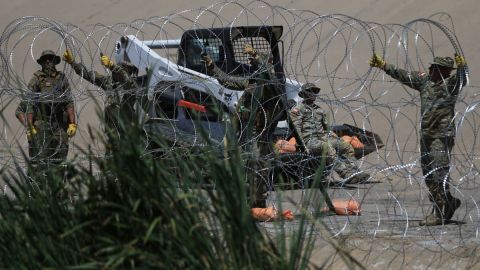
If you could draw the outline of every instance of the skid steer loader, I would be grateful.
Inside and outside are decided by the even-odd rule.
[[[283,44],[281,40],[283,30],[283,26],[239,26],[220,28],[194,29],[185,31],[180,39],[168,40],[141,40],[134,36],[124,36],[116,43],[115,56],[117,62],[129,61],[141,70],[147,70],[149,75],[147,80],[143,80],[144,90],[138,91],[136,108],[139,118],[144,124],[147,135],[160,134],[170,142],[173,147],[192,147],[213,144],[222,147],[222,141],[226,132],[229,117],[235,116],[236,105],[243,92],[223,87],[216,79],[209,75],[202,58],[203,53],[210,55],[216,65],[228,74],[247,77],[253,74],[247,56],[243,52],[244,45],[249,44],[257,51],[271,53],[272,63],[277,83],[276,89],[281,101],[278,106],[282,106],[283,113],[277,116],[280,122],[271,135],[273,145],[275,139],[296,136],[286,113],[291,105],[292,100],[296,102],[300,100],[298,93],[302,83],[285,77],[283,66]],[[348,125],[333,126],[333,131],[339,135],[355,136],[362,142],[362,147],[354,150],[359,158],[383,147],[383,142],[377,134],[360,128]],[[304,173],[298,174],[298,164],[306,157],[301,153],[272,155],[283,173],[277,173],[278,168],[272,170],[272,177],[300,175],[304,177]],[[294,173],[284,173],[290,166]],[[176,55],[176,60],[171,56],[172,52]],[[297,142],[301,143],[301,137]],[[310,173],[315,172],[314,168]]]

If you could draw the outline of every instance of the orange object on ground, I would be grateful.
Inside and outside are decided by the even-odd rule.
[[[344,216],[351,215],[361,215],[361,210],[360,205],[354,198],[346,200],[333,199],[332,202],[335,210],[335,214]],[[324,207],[321,211],[329,211],[328,207]]]
[[[287,220],[293,220],[294,216],[292,211],[290,210],[285,210],[281,215],[280,217],[278,214],[278,210],[272,207],[268,207],[266,208],[251,208],[251,213],[254,219],[255,219],[259,221],[272,221],[280,219],[278,218],[283,218]]]
[[[365,145],[359,140],[357,136],[351,136],[345,135],[341,137],[345,142],[349,143],[355,148],[363,148]]]
[[[296,141],[295,137],[293,137],[288,140],[289,144],[290,144],[295,146],[297,142]]]
[[[294,215],[292,211],[289,209],[287,210],[282,213],[282,217],[285,219],[290,221],[294,219]]]
[[[279,140],[275,143],[275,147],[279,152],[280,153],[292,153],[296,152],[296,142],[295,138],[293,138],[288,141],[284,140]]]

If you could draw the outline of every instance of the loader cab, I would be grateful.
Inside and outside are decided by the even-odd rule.
[[[159,82],[155,88],[155,93],[152,99],[148,114],[150,118],[146,125],[150,133],[155,134],[164,134],[165,138],[175,144],[183,146],[190,146],[203,144],[206,138],[212,141],[217,142],[222,141],[225,134],[225,124],[223,120],[227,109],[221,104],[211,95],[193,85],[183,82]]]
[[[154,91],[153,105],[150,114],[150,133],[155,134],[162,134],[171,139],[175,145],[198,145],[205,134],[211,139],[219,143],[223,140],[232,111],[226,102],[218,99],[211,91],[217,90],[216,86],[212,87],[198,81],[198,77],[192,77],[187,76],[185,80],[170,82],[159,81]],[[283,31],[282,26],[254,26],[248,27],[214,28],[189,30],[183,33],[178,46],[178,65],[197,72],[209,75],[202,60],[202,54],[208,53],[219,68],[230,75],[248,77],[254,72],[251,68],[248,56],[243,53],[245,44],[249,44],[259,52],[268,52],[272,57],[272,65],[275,72],[279,92],[285,93],[285,77],[281,57],[282,44],[279,40]],[[180,73],[188,73],[188,70],[178,69]]]
[[[280,39],[283,32],[283,26],[244,26],[240,27],[233,27],[187,30],[182,36],[178,54],[178,65],[203,73],[208,75],[204,64],[201,57],[203,53],[209,54],[217,66],[230,75],[243,76],[248,76],[254,71],[250,68],[248,57],[243,52],[244,44],[249,44],[258,51],[271,53],[273,58],[273,65],[277,78],[283,81],[285,80],[279,45],[281,45]]]

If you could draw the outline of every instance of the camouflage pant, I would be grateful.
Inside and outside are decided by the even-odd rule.
[[[105,129],[108,134],[118,138],[121,130],[120,128],[120,124],[125,125],[129,125],[133,121],[137,120],[135,116],[136,114],[134,107],[135,107],[136,97],[130,94],[123,96],[123,100],[121,103],[115,102],[111,102],[105,106],[104,110],[105,120]]]
[[[274,109],[268,103],[263,105],[249,93],[245,93],[238,102],[237,111],[239,118],[237,123],[237,127],[239,131],[239,141],[243,148],[250,153],[255,161],[247,161],[246,175],[249,188],[249,203],[251,207],[266,207],[267,193],[268,189],[267,185],[268,173],[266,161],[261,158],[273,152],[273,145],[270,136],[279,121],[273,121],[275,113]]]
[[[275,102],[260,103],[259,96],[255,96],[249,93],[244,93],[238,102],[237,109],[238,116],[237,127],[240,133],[239,141],[243,145],[249,143],[249,141],[253,139],[257,145],[261,155],[267,155],[273,152],[273,143],[269,137],[276,127],[278,123],[278,120],[274,121],[275,116],[278,112],[276,111]],[[250,133],[247,128],[252,128]],[[252,113],[256,114],[252,117]]]
[[[68,137],[66,131],[57,124],[52,124],[42,121],[36,121],[35,126],[37,130],[37,134],[33,136],[29,142],[29,166],[30,164],[29,174],[40,172],[53,168],[60,169],[59,165],[67,159],[68,153]]]
[[[450,167],[450,155],[454,145],[454,137],[432,138],[427,138],[423,137],[421,140],[421,159],[422,171],[425,178],[425,182],[429,190],[429,198],[431,202],[439,205],[443,205],[451,200],[450,188],[449,187],[450,177],[449,173]]]
[[[268,99],[268,101],[264,101],[263,93],[257,88],[254,93],[245,92],[240,98],[236,109],[238,114],[238,119],[236,124],[239,132],[239,141],[243,148],[253,156],[253,160],[247,160],[246,176],[249,188],[249,202],[252,207],[266,207],[266,203],[268,187],[268,165],[266,161],[263,157],[273,152],[273,145],[271,135],[276,127],[278,122],[275,117],[279,112],[280,108],[277,104],[275,99]]]
[[[255,207],[264,208],[267,206],[267,191],[268,193],[267,182],[268,176],[265,174],[268,173],[267,167],[264,160],[247,160],[246,165],[246,174],[248,186],[247,197],[248,195],[249,205],[253,208]]]
[[[327,160],[327,165],[331,165],[333,170],[342,178],[346,178],[358,171],[358,167],[356,164],[356,159],[354,156],[354,149],[350,144],[339,138],[329,137],[324,138],[312,138],[306,142],[306,148],[310,150],[310,153],[314,155],[319,156],[323,155],[323,152],[326,148]]]
[[[124,124],[130,124],[133,122],[138,120],[136,117],[135,105],[136,101],[136,96],[133,94],[124,94],[119,110],[119,114]]]
[[[107,137],[107,141],[108,145],[106,146],[106,150],[107,154],[109,154],[111,150],[111,149],[115,147],[119,138],[119,118],[120,108],[118,104],[111,104],[106,106],[104,110],[105,120],[105,130]]]

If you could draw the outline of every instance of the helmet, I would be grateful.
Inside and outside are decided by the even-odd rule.
[[[44,50],[41,54],[40,58],[37,59],[37,63],[41,65],[42,65],[44,61],[50,58],[51,59],[55,65],[59,64],[61,60],[59,56],[56,55],[54,51],[50,50]]]
[[[310,83],[304,83],[306,84],[302,85],[301,89],[298,94],[301,98],[304,98],[312,94],[317,94],[320,92],[320,88],[315,85],[316,84]]]

